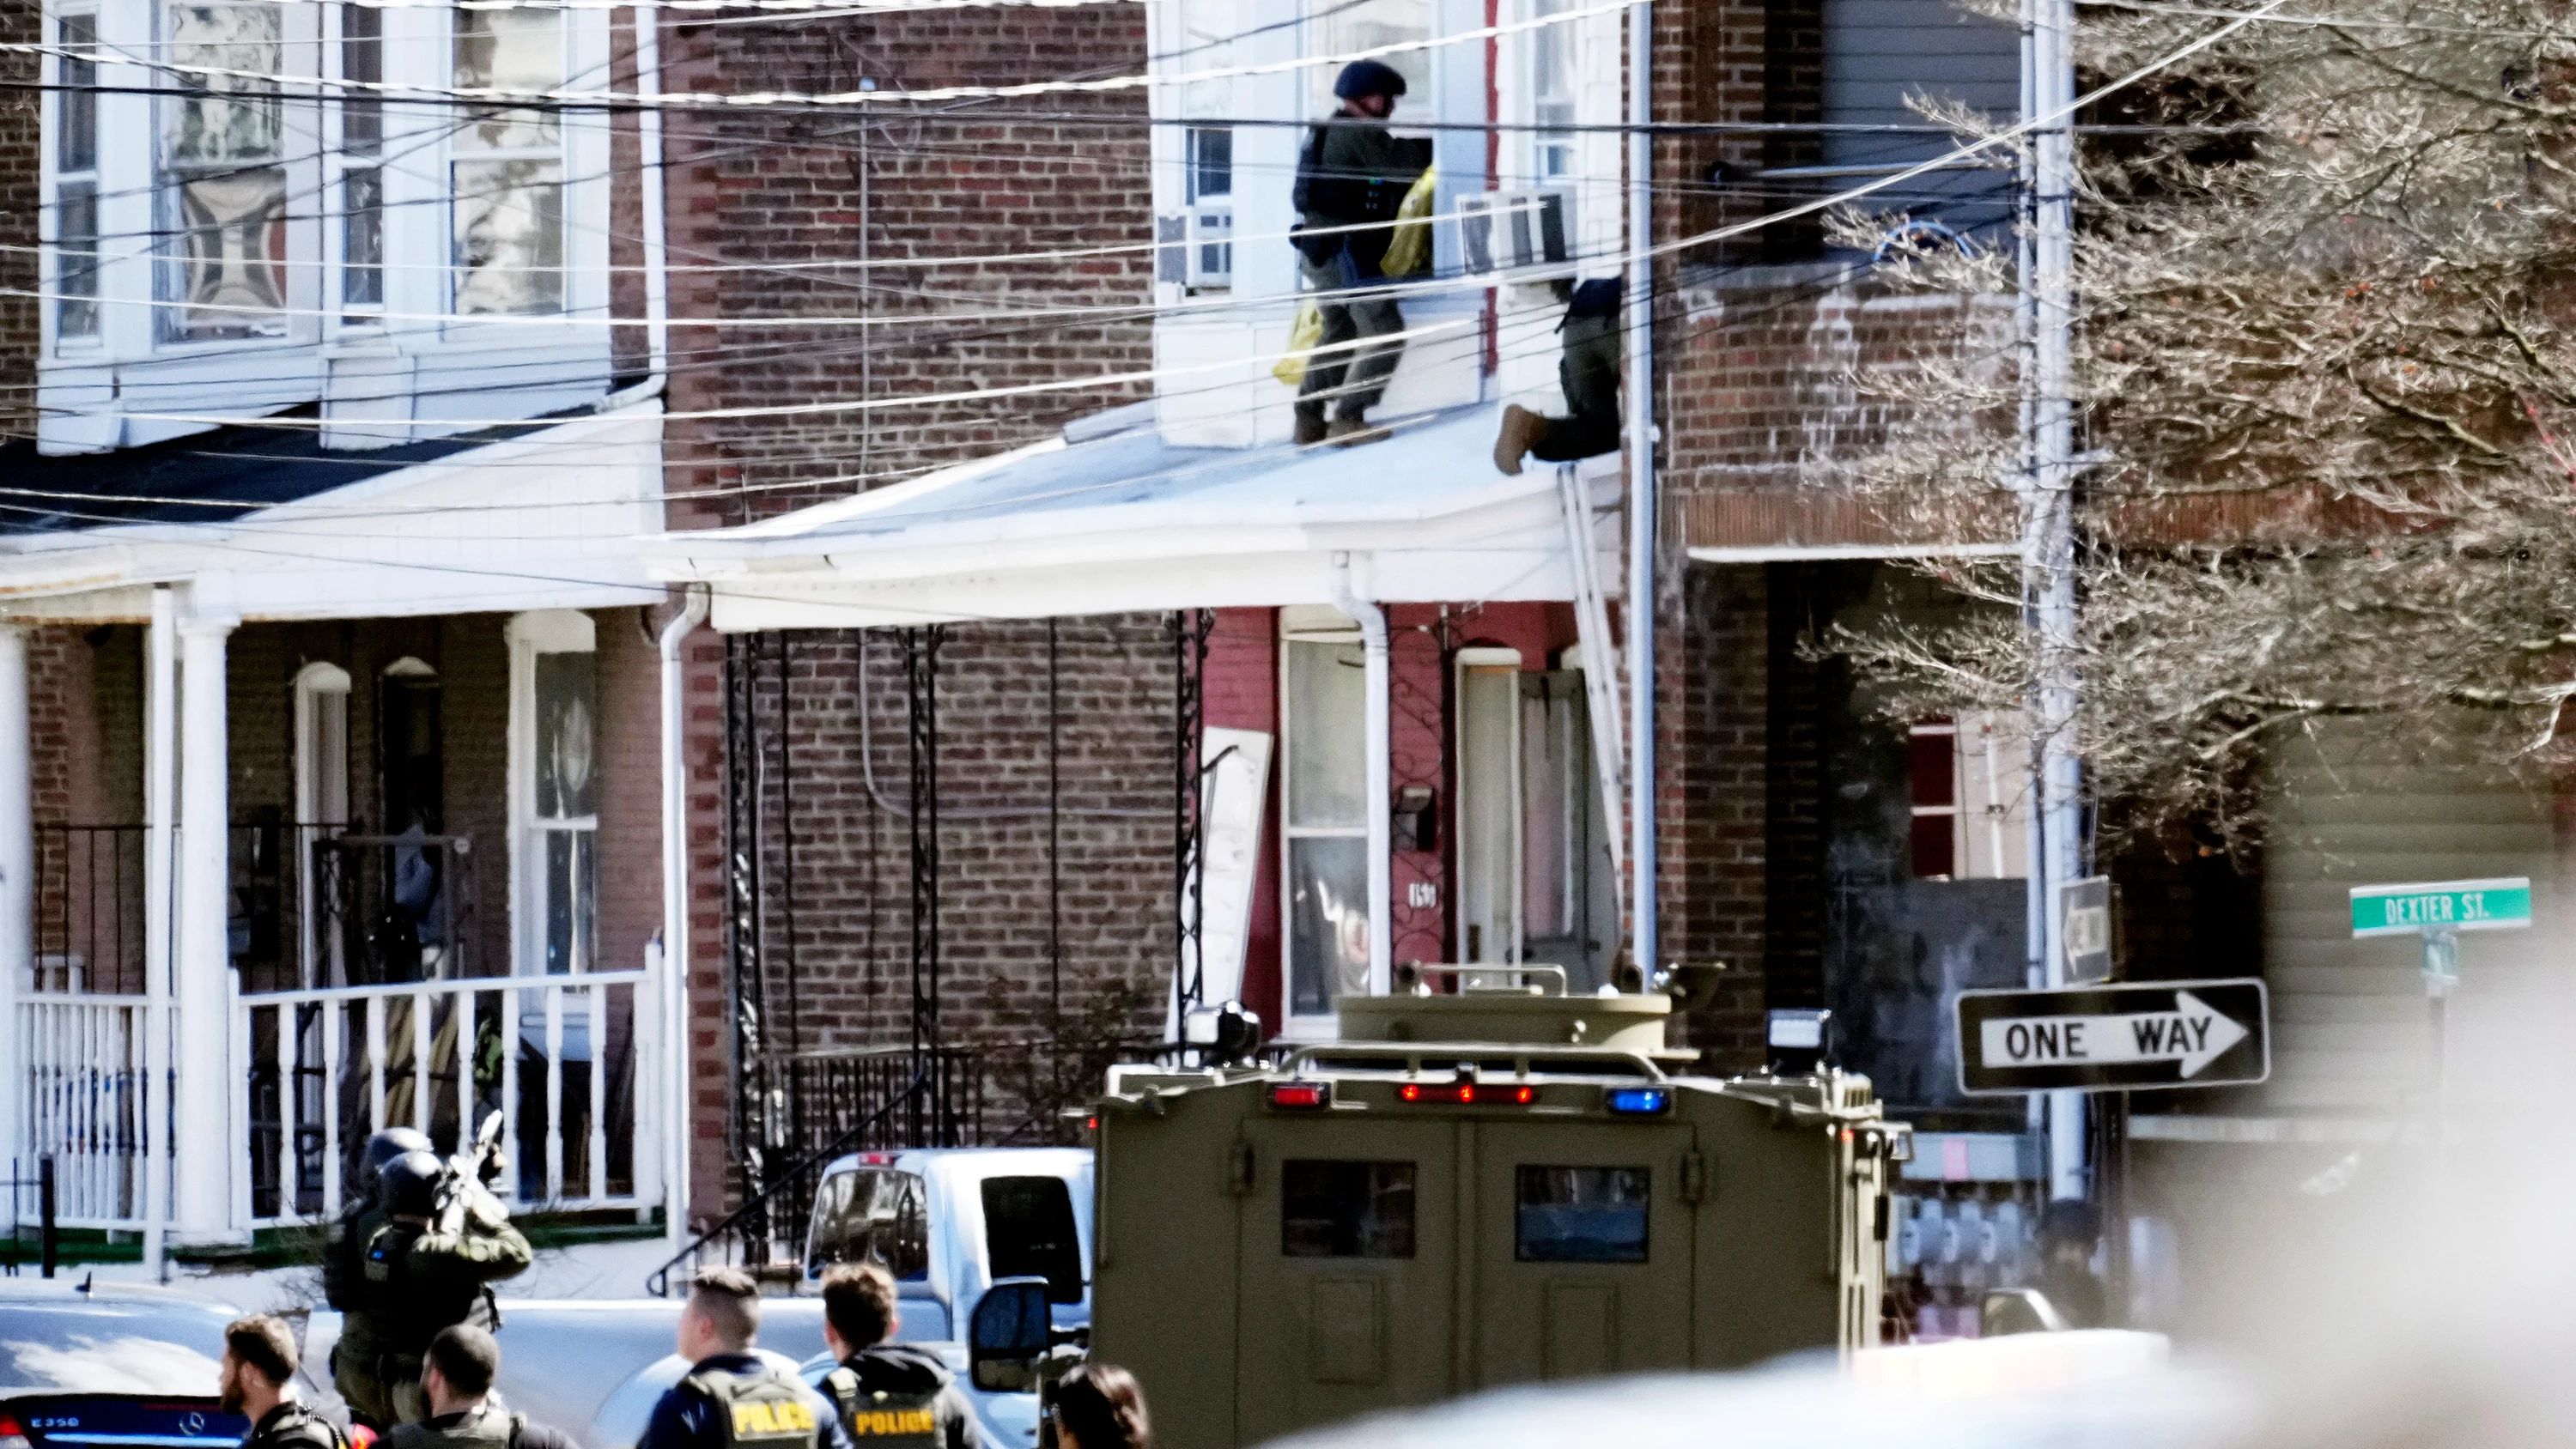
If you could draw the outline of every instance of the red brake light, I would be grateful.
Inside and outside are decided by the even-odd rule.
[[[1276,1083],[1270,1088],[1269,1101],[1274,1108],[1309,1110],[1327,1107],[1330,1101],[1329,1083],[1313,1082]]]
[[[23,1438],[24,1430],[17,1420],[5,1412],[0,1412],[0,1439],[11,1438]]]
[[[1100,1118],[1095,1114],[1085,1118],[1085,1131],[1098,1131]]]
[[[1527,1105],[1535,1101],[1535,1089],[1529,1086],[1481,1088],[1471,1081],[1452,1084],[1436,1084],[1406,1083],[1399,1088],[1400,1100],[1410,1103],[1442,1103],[1469,1105],[1479,1102]]]

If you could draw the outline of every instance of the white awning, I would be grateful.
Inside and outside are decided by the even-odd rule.
[[[1173,448],[1149,425],[1072,445],[1057,439],[741,528],[665,534],[644,545],[655,577],[710,585],[715,626],[729,632],[1332,602],[1335,561],[1346,556],[1355,593],[1379,603],[1574,599],[1558,470],[1542,463],[1507,477],[1490,460],[1498,410],[1483,405],[1396,423],[1394,438],[1356,448]],[[1617,500],[1617,458],[1594,460],[1591,498],[1602,507]],[[1615,552],[1619,531],[1612,517],[1595,540]]]

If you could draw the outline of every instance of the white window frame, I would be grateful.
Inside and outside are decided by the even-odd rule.
[[[296,805],[292,832],[301,934],[299,963],[303,985],[309,988],[343,983],[338,940],[320,937],[313,863],[315,844],[349,822],[350,717],[351,675],[339,665],[318,661],[305,664],[295,676],[293,691]],[[322,728],[327,702],[337,700],[339,728],[336,742],[330,741]],[[327,780],[337,774],[338,809],[329,809]],[[336,757],[324,747],[336,743]]]
[[[1458,880],[1452,894],[1457,916],[1456,959],[1461,963],[1517,964],[1524,957],[1526,912],[1522,898],[1526,844],[1519,685],[1524,656],[1516,648],[1474,647],[1457,650],[1454,661],[1453,698],[1459,701],[1452,744],[1457,785],[1453,811],[1457,824]],[[1502,741],[1473,738],[1466,698],[1471,671],[1509,669],[1511,692]],[[1500,802],[1482,800],[1468,788],[1471,754],[1498,751],[1508,796]],[[1469,859],[1477,837],[1469,827],[1487,809],[1502,810],[1505,859],[1495,863]],[[1490,922],[1479,923],[1469,920],[1474,878],[1483,868],[1494,908]],[[1468,932],[1476,924],[1493,925],[1500,940],[1481,942],[1481,953],[1469,950]]]
[[[508,775],[513,976],[543,975],[548,891],[544,837],[560,832],[592,836],[594,881],[591,918],[575,925],[589,949],[574,952],[574,975],[598,959],[596,891],[598,815],[544,818],[537,813],[535,662],[539,653],[597,653],[596,623],[588,614],[575,610],[541,610],[514,616],[506,629],[510,654],[509,757]],[[592,785],[594,805],[605,784],[594,732]]]
[[[1355,648],[1364,641],[1357,625],[1326,605],[1310,609],[1281,609],[1277,666],[1279,708],[1278,777],[1281,795],[1279,815],[1280,1003],[1280,1037],[1290,1041],[1329,1041],[1338,1036],[1338,1012],[1298,1012],[1295,1006],[1294,954],[1298,923],[1292,883],[1294,841],[1305,839],[1356,839],[1365,844],[1369,835],[1365,812],[1358,823],[1346,826],[1296,825],[1295,781],[1298,717],[1290,667],[1290,648],[1301,643]],[[1382,995],[1392,987],[1371,964],[1370,991]],[[1365,719],[1360,721],[1362,752],[1365,748]]]
[[[310,402],[371,426],[325,430],[326,445],[363,447],[459,431],[443,420],[542,415],[607,393],[610,329],[586,321],[549,329],[522,318],[442,320],[452,311],[451,107],[438,102],[384,101],[381,148],[384,267],[381,305],[342,316],[342,178],[355,167],[340,148],[339,108],[304,83],[282,86],[287,135],[286,324],[281,337],[172,339],[163,320],[161,127],[171,76],[144,63],[158,52],[170,0],[45,0],[43,36],[58,39],[60,15],[95,14],[98,39],[99,325],[95,337],[60,337],[54,305],[39,305],[38,433],[41,450],[56,454],[135,446],[201,432],[218,424],[122,413],[250,415]],[[563,112],[564,317],[606,317],[611,189],[608,124],[605,112]],[[453,81],[455,9],[428,5],[382,8],[381,66],[385,82],[442,91]],[[335,80],[341,62],[338,5],[284,4],[282,71]],[[564,73],[575,87],[606,88],[613,22],[607,9],[564,10]],[[47,94],[38,180],[46,203],[54,199],[60,92]],[[39,274],[49,285],[59,273],[55,208],[41,210]],[[46,79],[60,81],[60,57],[47,57]],[[388,376],[402,379],[397,397],[386,398]]]

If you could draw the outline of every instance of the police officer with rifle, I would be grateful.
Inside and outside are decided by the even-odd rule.
[[[363,1263],[366,1246],[386,1221],[380,1198],[380,1174],[385,1163],[414,1151],[434,1151],[433,1142],[423,1133],[408,1127],[393,1127],[375,1133],[364,1146],[359,1167],[358,1191],[330,1230],[320,1271],[327,1305],[346,1314],[363,1309]]]
[[[431,1410],[419,1383],[425,1352],[441,1330],[460,1322],[491,1330],[500,1319],[489,1284],[525,1271],[533,1258],[527,1241],[508,1221],[506,1208],[486,1185],[501,1172],[500,1113],[489,1115],[471,1148],[445,1164],[428,1151],[410,1151],[383,1164],[377,1194],[385,1222],[371,1233],[360,1254],[357,1306],[347,1311],[335,1364],[337,1385],[356,1420],[382,1430],[427,1419]]]

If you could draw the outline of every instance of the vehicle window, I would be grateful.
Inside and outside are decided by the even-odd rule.
[[[71,1392],[212,1395],[217,1392],[223,1328],[231,1316],[222,1310],[187,1304],[34,1304],[11,1301],[0,1314],[0,1389],[48,1389]]]
[[[877,1262],[899,1280],[919,1281],[927,1278],[928,1244],[925,1182],[917,1175],[888,1168],[866,1168],[828,1176],[818,1191],[809,1261],[816,1267],[840,1262]]]
[[[1525,1262],[1644,1263],[1648,1258],[1648,1207],[1650,1200],[1650,1171],[1643,1167],[1596,1167],[1521,1165],[1517,1169],[1516,1214],[1516,1259]]]
[[[1035,1275],[1047,1279],[1049,1301],[1060,1304],[1080,1303],[1084,1290],[1084,1275],[1075,1217],[1067,1183],[1053,1176],[1017,1176],[986,1179],[981,1186],[988,1258],[993,1279]]]
[[[1328,1160],[1287,1160],[1282,1167],[1282,1252],[1289,1257],[1413,1258],[1416,1239],[1416,1167],[1414,1163]]]

